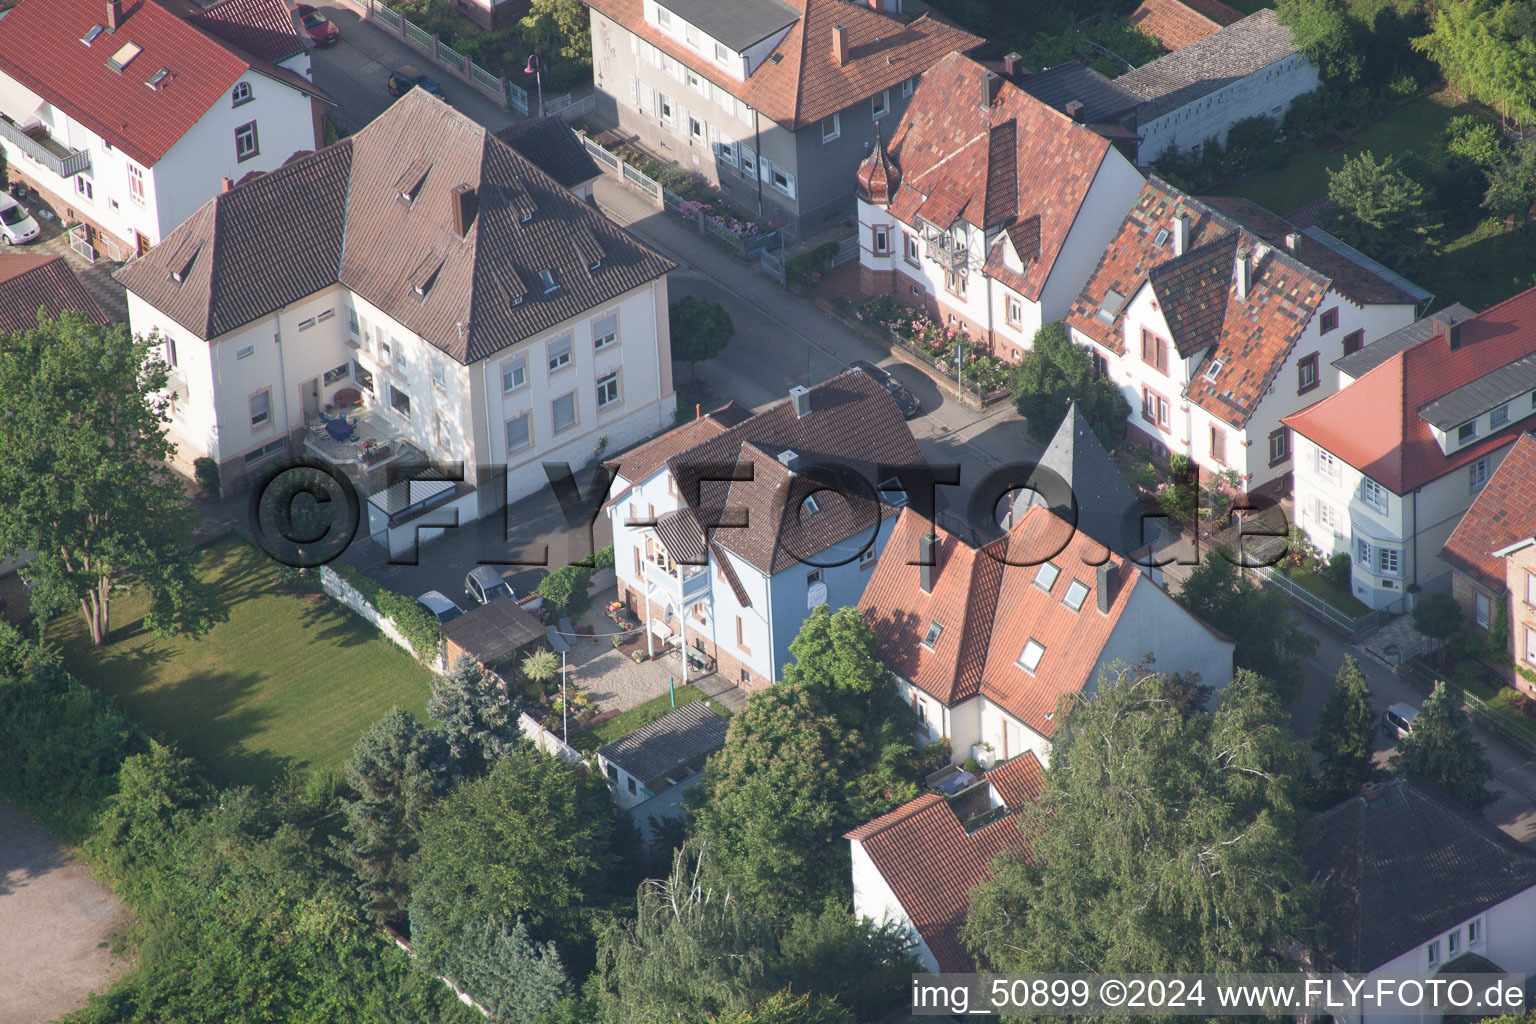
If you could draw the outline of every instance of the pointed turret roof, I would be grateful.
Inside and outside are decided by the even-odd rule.
[[[1077,505],[1077,530],[1120,555],[1127,555],[1156,538],[1156,520],[1148,520],[1149,537],[1141,537],[1141,505],[1135,493],[1119,471],[1074,401],[1039,461],[1039,468],[1054,473],[1066,482]],[[1031,505],[1048,504],[1057,515],[1070,521],[1071,513],[1064,496],[1055,495],[1049,485],[1041,483],[1040,492],[1022,491],[1016,502],[1015,520]]]
[[[890,157],[877,127],[874,148],[870,155],[861,162],[857,176],[859,197],[873,203],[884,204],[889,202],[891,196],[901,187],[901,171]]]

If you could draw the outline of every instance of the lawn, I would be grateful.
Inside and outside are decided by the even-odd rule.
[[[150,732],[174,743],[182,752],[199,760],[215,783],[267,785],[288,769],[332,770],[345,761],[359,735],[397,704],[422,719],[430,690],[430,674],[369,624],[324,596],[282,593],[270,559],[242,540],[228,538],[203,551],[200,576],[220,589],[229,617],[200,639],[157,639],[143,628],[147,598],[132,592],[113,598],[111,643],[99,649],[92,646],[80,615],[64,615],[49,626],[48,638],[61,647],[68,667],[89,685],[113,697]]]
[[[584,752],[591,752],[618,740],[670,712],[675,707],[668,695],[663,695],[638,705],[578,733],[571,737],[571,746]],[[703,692],[689,685],[682,685],[675,688],[676,700],[674,705],[678,707],[706,697]],[[723,716],[728,716],[724,710],[711,703],[711,708]]]
[[[1371,609],[1351,594],[1338,588],[1318,574],[1298,569],[1294,569],[1287,573],[1288,578],[1295,584],[1331,606],[1349,618],[1359,618],[1369,613]]]

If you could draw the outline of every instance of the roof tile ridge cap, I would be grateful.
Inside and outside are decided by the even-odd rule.
[[[216,336],[213,332],[214,324],[214,298],[221,278],[220,241],[223,202],[232,193],[224,192],[212,197],[212,223],[209,229],[207,242],[210,273],[203,327],[203,338],[211,340]]]
[[[478,173],[474,184],[476,207],[473,224],[466,228],[466,236],[460,241],[471,247],[470,276],[470,294],[466,320],[462,331],[463,361],[466,366],[472,362],[471,351],[477,310],[482,302],[480,280],[481,259],[484,249],[481,243],[479,227],[483,223],[481,199],[485,190],[486,167],[490,157],[493,142],[511,149],[510,145],[497,137],[489,129],[482,126],[481,153],[476,169]],[[474,231],[474,243],[470,245],[468,231]]]
[[[848,838],[857,835],[864,829],[872,829],[859,836],[858,841],[865,841],[911,819],[918,814],[935,806],[945,799],[942,794],[935,792],[924,792],[913,798],[905,804],[850,830],[844,837]],[[873,828],[877,823],[881,823],[878,828]]]

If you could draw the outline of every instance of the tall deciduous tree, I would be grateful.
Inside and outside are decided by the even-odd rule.
[[[331,840],[338,858],[353,871],[366,909],[382,922],[398,922],[404,915],[409,898],[409,861],[416,851],[421,818],[438,795],[447,747],[441,735],[428,731],[405,710],[396,707],[359,739],[343,771],[349,791],[340,797],[346,820],[346,833]]]
[[[1338,170],[1329,172],[1328,195],[1332,205],[1323,214],[1326,228],[1342,240],[1387,265],[1410,272],[1425,269],[1438,251],[1441,224],[1435,220],[1425,187],[1403,170],[1394,154],[1379,161],[1368,150],[1346,160]]]
[[[670,304],[669,315],[672,360],[689,363],[691,376],[696,375],[696,362],[713,358],[721,352],[734,337],[734,324],[727,310],[720,304],[699,299],[693,296],[686,296]]]
[[[1487,169],[1488,187],[1482,204],[1486,209],[1500,217],[1514,218],[1518,224],[1528,221],[1532,207],[1536,205],[1536,142],[1527,140],[1512,153],[1492,163]]]
[[[1316,649],[1317,640],[1301,628],[1284,593],[1260,587],[1223,551],[1208,552],[1187,579],[1177,598],[1188,610],[1235,639],[1234,660],[1237,666],[1265,676],[1273,682],[1277,694],[1285,704],[1298,697],[1305,680],[1305,661]]]
[[[158,632],[200,632],[215,620],[210,592],[197,580],[190,542],[196,517],[184,485],[165,464],[173,450],[165,435],[166,404],[152,396],[166,385],[167,368],[157,355],[158,338],[133,339],[125,327],[102,327],[77,312],[67,311],[56,320],[40,314],[37,327],[0,338],[0,393],[4,406],[0,427],[0,556],[37,555],[29,570],[34,610],[54,613],[75,604],[83,611],[94,644],[105,645],[111,632],[110,601],[114,587],[141,586],[152,598],[145,625]]]
[[[561,56],[589,69],[592,63],[590,10],[579,0],[531,0],[528,13],[520,22],[524,38],[538,53]]]
[[[1025,352],[1013,372],[1011,386],[1017,410],[1025,417],[1032,436],[1042,444],[1048,442],[1074,400],[1102,444],[1110,448],[1122,434],[1129,408],[1117,385],[1096,371],[1089,350],[1071,342],[1063,323],[1056,321],[1044,325],[1036,332],[1031,349]]]
[[[412,885],[409,911],[412,939],[430,964],[448,963],[471,925],[523,916],[533,941],[574,941],[582,931],[581,915],[592,895],[607,886],[613,865],[614,821],[606,783],[584,769],[572,768],[528,746],[518,746],[501,757],[485,778],[461,783],[423,818],[418,851],[412,863]]]
[[[1321,758],[1319,788],[1328,799],[1341,799],[1357,792],[1362,784],[1372,779],[1376,773],[1371,758],[1376,719],[1368,701],[1369,693],[1364,676],[1352,657],[1346,656],[1335,678],[1334,685],[1322,708],[1312,739],[1312,746]]]
[[[1187,713],[1165,694],[1161,676],[1132,670],[1102,680],[1097,697],[1074,704],[1059,728],[1040,803],[1025,810],[1020,824],[1031,838],[1031,857],[1005,856],[994,865],[994,878],[974,891],[963,936],[987,965],[1003,971],[1139,972],[1277,970],[1284,938],[1309,921],[1311,909],[1298,848],[1299,815],[1295,805],[1305,774],[1305,753],[1288,736],[1288,717],[1260,679],[1242,671],[1223,692],[1215,712]]]
[[[434,677],[432,695],[426,710],[435,721],[442,723],[447,742],[451,769],[456,776],[478,778],[519,741],[521,735],[516,718],[518,708],[515,695],[508,693],[505,684],[472,659],[459,657],[448,674]]]
[[[1536,23],[1528,4],[1490,0],[1451,0],[1435,5],[1429,34],[1414,40],[1414,46],[1431,58],[1440,68],[1446,80],[1458,90],[1498,111],[1502,117],[1524,124],[1536,119]]]
[[[1493,778],[1493,770],[1461,707],[1460,693],[1438,681],[1433,692],[1420,708],[1413,721],[1410,734],[1402,739],[1391,763],[1394,771],[1403,771],[1435,786],[1473,810],[1478,810],[1497,799],[1497,794],[1484,788]]]

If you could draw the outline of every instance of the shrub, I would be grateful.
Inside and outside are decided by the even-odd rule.
[[[837,242],[828,242],[800,255],[790,258],[786,263],[786,276],[791,285],[802,288],[814,283],[815,278],[829,270],[836,255],[838,247]]]
[[[593,568],[574,563],[557,569],[541,580],[535,591],[544,601],[553,614],[577,617],[591,605],[588,590],[593,572]]]
[[[217,500],[220,496],[221,489],[219,469],[217,461],[207,456],[197,457],[194,463],[194,471],[196,482],[204,497]]]
[[[436,658],[441,644],[441,630],[436,617],[416,600],[388,589],[350,566],[342,565],[337,570],[339,576],[360,592],[379,614],[392,620],[420,661],[431,661]]]
[[[1338,589],[1347,593],[1351,591],[1352,581],[1352,563],[1351,556],[1345,551],[1332,556],[1328,561],[1324,575],[1328,582]]]
[[[1400,99],[1407,99],[1417,94],[1420,88],[1419,82],[1413,75],[1405,72],[1391,80],[1388,84],[1387,89],[1390,94]]]

